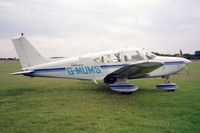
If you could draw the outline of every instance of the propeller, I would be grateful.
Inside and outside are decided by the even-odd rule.
[[[190,74],[186,65],[185,64],[185,68],[188,76],[190,76]]]
[[[186,64],[184,65],[186,66],[184,66],[186,70],[188,76],[190,76],[190,74]],[[183,59],[184,57],[184,56],[181,49],[180,50],[180,55]]]
[[[183,54],[181,48],[180,51],[180,56],[183,57]]]

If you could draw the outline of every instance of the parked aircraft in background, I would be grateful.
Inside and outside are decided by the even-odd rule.
[[[12,73],[14,75],[23,75],[33,77],[43,77],[60,78],[73,79],[90,80],[94,80],[97,84],[96,80],[103,80],[105,84],[109,84],[110,88],[111,89],[116,91],[130,93],[135,91],[139,88],[135,85],[128,83],[128,79],[160,77],[167,79],[167,83],[162,84],[155,86],[159,89],[167,90],[172,91],[178,88],[178,87],[175,83],[171,83],[169,79],[169,75],[175,74],[183,70],[186,64],[190,63],[190,61],[184,58],[178,57],[171,57],[157,56],[148,51],[143,49],[133,48],[120,48],[120,49],[103,52],[82,56],[51,61],[45,59],[30,43],[22,34],[21,37],[12,40],[21,64],[22,68],[20,72]]]

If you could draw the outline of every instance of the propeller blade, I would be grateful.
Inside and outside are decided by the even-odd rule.
[[[185,64],[185,68],[188,76],[190,76],[190,74],[186,65]]]
[[[181,48],[180,51],[180,56],[183,57],[183,54]]]
[[[186,70],[188,76],[190,76],[190,74],[186,65],[185,63],[185,66],[184,66]],[[180,50],[180,55],[183,59],[184,57],[184,56],[181,49]]]

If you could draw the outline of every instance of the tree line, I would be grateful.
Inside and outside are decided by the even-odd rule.
[[[20,60],[15,57],[13,58],[0,58],[0,60]]]
[[[187,53],[182,55],[182,58],[183,57],[187,59],[200,59],[200,51],[195,51],[194,54],[189,54]],[[161,56],[165,56],[176,57],[180,57],[181,55],[182,54],[176,54],[178,53],[174,54],[163,54],[156,52],[151,52],[154,53],[156,55]]]

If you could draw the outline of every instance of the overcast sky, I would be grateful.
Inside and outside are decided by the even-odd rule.
[[[162,53],[178,53],[180,48],[185,53],[192,53],[196,50],[200,50],[200,0],[0,0],[0,57],[15,57],[16,54],[12,45],[11,38],[19,37],[22,31],[29,41],[46,57],[59,56],[70,57],[106,50],[124,47],[132,47],[145,48],[150,51],[154,51]]]

